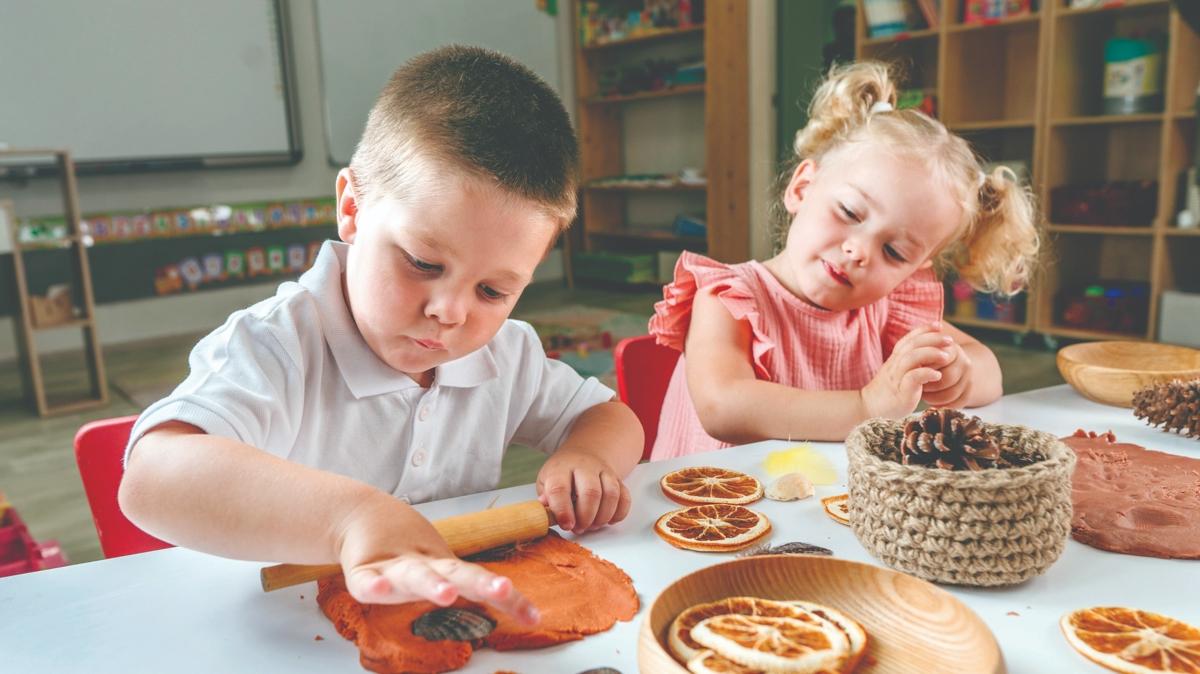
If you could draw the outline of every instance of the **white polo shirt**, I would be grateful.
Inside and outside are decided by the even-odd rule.
[[[147,408],[134,425],[130,443],[155,426],[174,419],[192,424],[209,434],[233,438],[286,459],[360,480],[414,503],[492,489],[499,483],[502,457],[511,441],[551,453],[561,444],[575,419],[586,409],[614,398],[614,392],[593,378],[584,379],[566,364],[547,358],[531,325],[508,319],[494,338],[481,349],[436,368],[433,384],[427,390],[380,360],[362,339],[344,301],[341,281],[348,245],[331,241],[324,244],[312,268],[295,282],[282,283],[275,296],[231,315],[224,325],[202,339],[189,355],[190,374],[170,395]]]

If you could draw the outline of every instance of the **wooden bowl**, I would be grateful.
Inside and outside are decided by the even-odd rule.
[[[1083,396],[1100,403],[1131,408],[1133,392],[1150,384],[1166,382],[1175,379],[1192,379],[1200,377],[1200,350],[1185,347],[1146,342],[1106,341],[1076,344],[1060,349],[1057,354],[1057,366],[1064,379]]]
[[[742,558],[701,569],[674,582],[655,599],[641,627],[638,648],[639,670],[644,673],[687,674],[687,670],[671,656],[667,644],[667,630],[676,616],[690,606],[731,596],[752,596],[781,600],[808,600],[835,608],[860,622],[868,634],[868,648],[860,669],[876,674],[902,672],[1004,673],[1003,657],[992,633],[977,615],[949,593],[925,581],[881,567],[829,557],[798,555],[770,555]]]

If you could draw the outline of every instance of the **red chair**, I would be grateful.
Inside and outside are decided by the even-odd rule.
[[[623,339],[616,346],[614,352],[614,364],[619,396],[634,412],[644,428],[645,440],[642,460],[649,458],[656,436],[662,404],[673,372],[680,354],[677,350],[657,344],[654,336],[647,335]]]
[[[172,547],[171,545],[152,536],[137,527],[125,517],[118,504],[117,494],[123,471],[123,454],[136,416],[98,420],[85,424],[76,434],[74,442],[76,460],[84,488],[93,516],[94,523],[104,555],[109,558]]]

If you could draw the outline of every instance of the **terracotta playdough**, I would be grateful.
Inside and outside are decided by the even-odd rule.
[[[395,605],[362,605],[348,595],[342,576],[320,581],[317,602],[342,636],[357,643],[363,668],[382,673],[416,672],[431,673],[455,670],[465,665],[476,647],[489,646],[498,650],[534,649],[574,640],[610,629],[617,620],[631,621],[640,605],[630,577],[613,564],[596,556],[581,546],[552,533],[539,541],[482,553],[470,559],[494,572],[509,577],[517,588],[540,610],[541,621],[529,629],[497,610],[461,599],[454,606],[474,610],[497,622],[495,630],[477,642],[429,641],[412,633],[412,623],[422,615],[439,607],[426,601]]]
[[[1126,554],[1179,559],[1200,559],[1200,460],[1151,450],[1133,444],[1119,443],[1111,432],[1098,435],[1080,430],[1062,441],[1077,453],[1078,459],[1073,478],[1073,507],[1072,536],[1078,541],[1097,548]]]

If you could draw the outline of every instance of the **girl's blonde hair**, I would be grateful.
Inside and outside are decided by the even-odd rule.
[[[781,174],[776,195],[781,195],[798,163],[809,158],[819,165],[823,157],[846,144],[872,141],[886,144],[889,149],[926,163],[931,175],[947,184],[963,210],[963,221],[935,257],[934,266],[942,277],[951,270],[977,290],[1011,296],[1027,285],[1034,270],[1041,237],[1032,192],[1008,167],[999,167],[985,175],[980,160],[965,140],[953,134],[940,122],[915,109],[896,110],[896,85],[887,64],[868,61],[833,67],[811,100],[808,124],[796,134],[788,169]],[[772,217],[779,229],[781,241],[785,239],[789,218],[780,198],[774,199]]]

